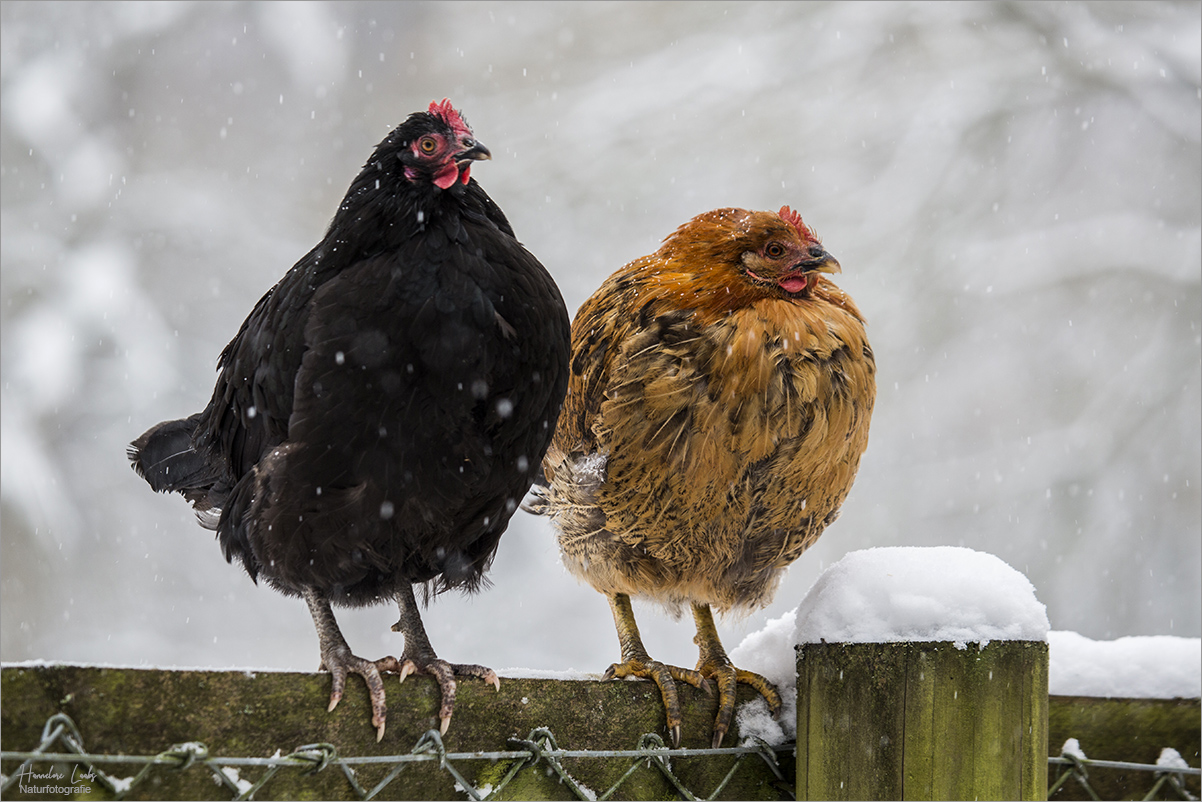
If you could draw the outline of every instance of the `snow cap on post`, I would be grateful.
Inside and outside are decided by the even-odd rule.
[[[995,640],[1046,641],[1049,627],[1045,606],[1036,599],[1034,587],[1025,576],[994,555],[960,547],[880,547],[849,553],[826,570],[813,585],[798,608],[796,643],[943,641],[955,643],[961,649],[970,641],[984,645]]]

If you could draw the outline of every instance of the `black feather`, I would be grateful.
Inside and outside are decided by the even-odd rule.
[[[127,455],[137,473],[144,478],[156,492],[179,492],[193,502],[205,499],[220,477],[220,472],[192,448],[192,439],[200,414],[195,414],[189,418],[161,423],[146,432],[129,446]]]
[[[534,480],[557,420],[568,378],[569,320],[559,291],[543,266],[516,239],[504,214],[473,179],[441,190],[429,179],[435,166],[421,164],[408,144],[445,124],[436,116],[418,112],[384,138],[352,184],[325,235],[257,304],[218,360],[219,375],[208,407],[187,419],[160,424],[135,441],[129,453],[136,469],[156,491],[180,491],[215,528],[226,556],[289,595],[316,587],[336,604],[370,604],[389,598],[402,583],[430,582],[434,590],[477,587],[518,504]]]

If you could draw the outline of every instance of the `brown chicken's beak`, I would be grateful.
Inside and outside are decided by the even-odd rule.
[[[798,269],[807,272],[816,272],[832,274],[841,273],[841,267],[838,261],[820,246],[814,246],[809,249],[811,257],[797,265]]]

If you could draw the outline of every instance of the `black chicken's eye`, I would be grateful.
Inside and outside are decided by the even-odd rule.
[[[421,151],[425,154],[431,154],[435,152],[437,148],[437,142],[433,137],[427,136],[420,139],[418,145]]]
[[[780,244],[776,242],[773,242],[768,244],[765,250],[765,254],[769,257],[775,259],[779,258],[785,255],[785,248]]]

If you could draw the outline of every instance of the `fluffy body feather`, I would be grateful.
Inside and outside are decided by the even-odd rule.
[[[695,217],[667,238],[657,253],[635,260],[611,276],[579,310],[572,326],[571,376],[563,414],[543,466],[548,482],[534,508],[552,516],[567,569],[612,599],[627,664],[638,632],[620,597],[639,596],[660,602],[674,611],[691,604],[704,640],[710,606],[720,611],[755,609],[770,602],[783,572],[835,519],[851,487],[866,445],[875,392],[875,365],[860,313],[850,298],[821,274],[840,270],[799,216],[787,207],[779,213],[721,209]],[[708,663],[720,664],[726,659],[714,631]],[[714,675],[713,666],[698,665],[703,676]],[[688,671],[678,670],[688,682],[699,679]]]
[[[518,503],[530,486],[554,428],[566,386],[569,323],[562,299],[547,270],[517,241],[503,213],[470,176],[471,161],[490,157],[460,115],[445,101],[411,116],[382,141],[349,189],[324,238],[261,299],[221,355],[213,398],[201,413],[154,427],[132,444],[129,458],[155,490],[179,492],[194,503],[202,524],[214,529],[227,557],[284,593],[306,597],[321,637],[323,664],[335,674],[334,705],[346,670],[364,674],[373,693],[374,720],[382,736],[384,700],[377,667],[431,671],[443,684],[445,729],[455,692],[448,668],[496,680],[486,669],[445,665],[429,648],[413,599],[412,583],[429,583],[433,590],[477,588]],[[347,650],[328,605],[369,605],[390,599],[399,603],[406,650],[403,660],[362,661]]]

